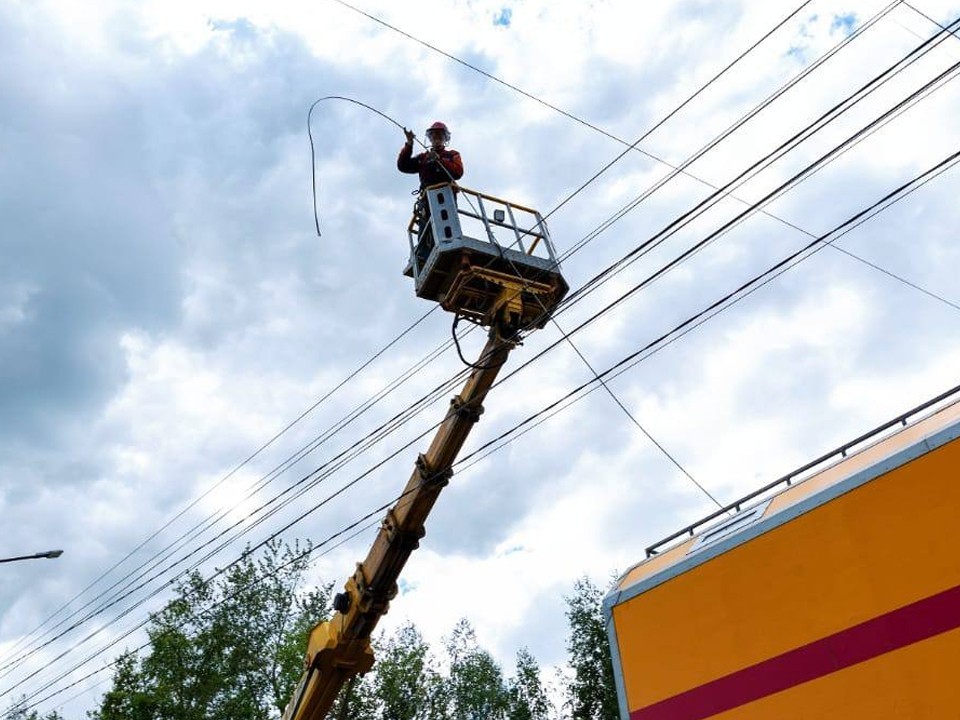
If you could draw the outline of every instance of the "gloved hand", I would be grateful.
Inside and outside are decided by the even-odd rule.
[[[412,146],[415,136],[415,132],[404,127],[403,129],[406,139],[406,144],[410,145]]]

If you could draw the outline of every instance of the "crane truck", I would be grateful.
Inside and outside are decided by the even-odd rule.
[[[283,720],[321,720],[327,717],[344,685],[373,667],[372,634],[397,592],[397,581],[408,559],[425,534],[425,521],[453,473],[452,467],[469,434],[483,411],[483,402],[522,332],[542,328],[568,290],[543,217],[536,210],[448,183],[425,188],[423,202],[428,203],[429,213],[412,216],[407,228],[410,251],[409,274],[413,276],[416,295],[488,330],[488,339],[460,393],[454,397],[426,452],[420,455],[400,497],[386,513],[372,546],[334,601],[333,617],[316,625],[309,633],[302,676],[284,713]]]

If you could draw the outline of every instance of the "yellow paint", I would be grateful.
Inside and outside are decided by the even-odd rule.
[[[960,684],[956,677],[960,662],[960,629],[917,643],[732,710],[713,716],[711,720],[879,720],[949,720],[960,717]]]
[[[954,441],[614,608],[629,709],[640,708],[767,659],[959,584],[960,570],[955,533],[960,497],[960,441]]]
[[[941,409],[937,412],[867,446],[846,458],[820,469],[812,476],[786,489],[774,497],[764,513],[766,517],[802,500],[816,492],[845,479],[908,446],[960,420],[960,401]],[[639,564],[630,570],[620,582],[620,588],[625,589],[639,581],[683,559],[694,540],[689,539]]]

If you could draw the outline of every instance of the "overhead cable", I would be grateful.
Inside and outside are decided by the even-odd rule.
[[[508,438],[518,433],[542,416],[547,414],[605,378],[611,379],[628,370],[650,354],[652,349],[700,324],[740,298],[744,297],[794,265],[818,246],[823,246],[874,217],[952,167],[960,160],[960,151],[955,151],[919,175],[894,189],[872,204],[752,278],[677,325],[667,332],[598,373],[596,377],[578,386],[561,397],[487,442],[454,463],[454,468],[469,463],[477,456],[489,451],[492,446],[503,445]],[[31,698],[48,689],[78,668],[74,668],[34,693]],[[300,520],[303,516],[260,543],[257,547],[275,539],[279,534]],[[391,502],[373,512],[382,512]],[[72,684],[58,691],[65,692]],[[360,481],[358,476],[352,482]]]

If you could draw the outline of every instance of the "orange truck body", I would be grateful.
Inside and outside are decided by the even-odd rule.
[[[883,720],[960,718],[960,401],[954,401],[853,453],[846,453],[795,483],[655,554],[625,573],[605,601],[622,720],[736,720],[833,718]]]

